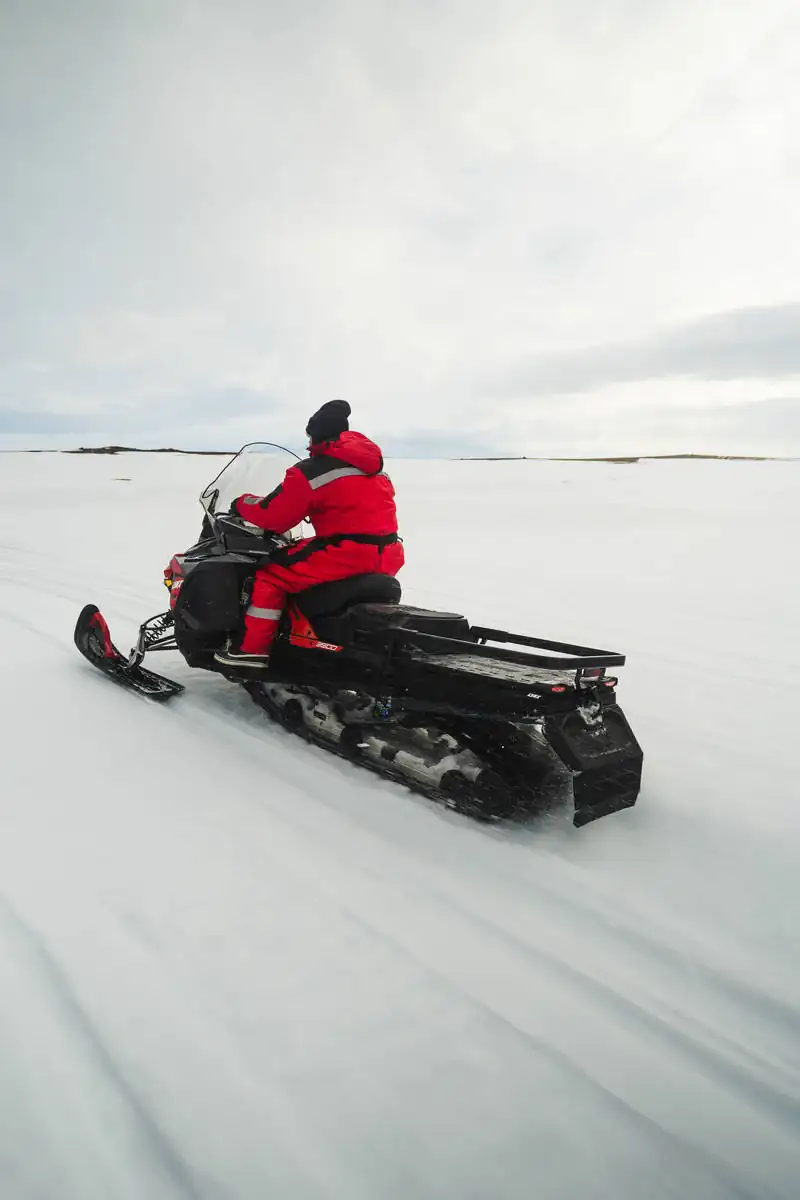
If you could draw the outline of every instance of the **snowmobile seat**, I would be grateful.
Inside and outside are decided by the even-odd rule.
[[[368,573],[314,586],[294,595],[294,599],[298,607],[304,615],[310,618],[335,615],[357,604],[372,603],[394,605],[399,603],[401,596],[401,586],[396,578],[384,574]]]
[[[418,632],[461,642],[474,642],[468,620],[461,614],[435,611],[402,605],[390,605],[373,603],[358,608],[354,614],[355,623],[360,631],[374,633],[390,628],[408,630],[413,642],[413,633]],[[440,652],[445,652],[450,648],[445,644],[440,647]],[[462,645],[457,649],[464,650]]]

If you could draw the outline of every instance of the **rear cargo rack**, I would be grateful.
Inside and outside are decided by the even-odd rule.
[[[503,631],[477,626],[470,628],[475,641],[449,638],[395,625],[391,631],[398,641],[432,652],[446,654],[466,653],[477,656],[554,670],[574,670],[623,666],[626,660],[624,655],[605,650],[513,634]],[[529,647],[554,653],[539,654],[487,645],[489,641]]]

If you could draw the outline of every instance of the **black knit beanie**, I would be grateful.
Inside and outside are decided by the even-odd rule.
[[[313,444],[335,440],[342,433],[350,429],[348,420],[351,410],[349,402],[338,399],[326,403],[310,418],[306,427],[306,433]]]

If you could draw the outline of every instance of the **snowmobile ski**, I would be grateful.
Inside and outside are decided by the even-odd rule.
[[[76,625],[74,636],[75,646],[88,661],[121,686],[157,701],[165,701],[185,690],[182,685],[142,667],[138,651],[134,651],[127,660],[113,643],[107,623],[95,605],[87,605],[81,612]]]

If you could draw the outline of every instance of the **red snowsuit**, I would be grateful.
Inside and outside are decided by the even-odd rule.
[[[384,471],[381,449],[359,432],[345,431],[336,440],[310,446],[310,457],[287,470],[283,483],[265,498],[245,494],[236,500],[233,507],[244,520],[280,535],[296,525],[304,518],[310,518],[316,535],[281,553],[280,560],[257,572],[250,605],[246,612],[241,651],[250,654],[267,654],[275,637],[287,593],[296,593],[315,585],[365,573],[397,574],[404,562],[403,544],[398,539],[394,486]]]

